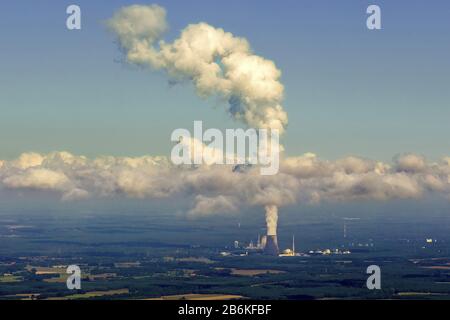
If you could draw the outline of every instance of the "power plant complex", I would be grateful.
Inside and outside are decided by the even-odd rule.
[[[266,255],[277,256],[297,256],[295,249],[295,239],[293,235],[292,240],[292,248],[289,248],[280,253],[277,237],[276,235],[265,235],[261,237],[258,234],[258,240],[256,246],[252,240],[249,245],[244,248],[246,250],[251,252],[252,251],[260,252]]]
[[[257,243],[255,246],[252,240],[249,245],[242,249],[248,250],[242,255],[247,255],[249,251],[253,251],[260,252],[266,255],[275,256],[295,256],[300,255],[295,253],[295,239],[293,235],[292,240],[292,249],[287,249],[280,253],[277,236],[278,209],[275,205],[269,205],[265,207],[266,213],[266,222],[267,230],[266,235],[262,236],[258,235]],[[240,248],[238,240],[235,243],[234,248],[236,249]]]

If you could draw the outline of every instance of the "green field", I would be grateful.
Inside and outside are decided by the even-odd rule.
[[[117,216],[80,218],[39,215],[35,217],[10,215],[7,223],[26,224],[29,228],[11,231],[4,222],[0,227],[0,233],[3,237],[0,256],[0,299],[158,299],[171,296],[195,295],[268,299],[450,299],[450,241],[448,220],[440,220],[438,224],[429,220],[379,219],[371,218],[348,222],[346,238],[342,236],[342,218],[332,216],[324,221],[312,215],[295,224],[280,225],[279,240],[281,248],[289,246],[292,233],[296,234],[296,249],[302,252],[326,248],[352,251],[347,255],[314,255],[298,257],[272,257],[259,254],[239,255],[244,249],[233,250],[233,242],[236,238],[244,244],[255,238],[260,229],[254,227],[252,220],[237,229],[233,220],[209,226],[207,221],[177,221],[164,216],[129,215],[126,219]],[[73,291],[66,289],[65,265],[78,264],[82,271],[82,289]],[[366,267],[373,264],[380,266],[382,273],[382,290],[367,290],[366,285]],[[426,244],[425,238],[431,233],[439,240]],[[221,251],[229,251],[229,256],[220,255]]]

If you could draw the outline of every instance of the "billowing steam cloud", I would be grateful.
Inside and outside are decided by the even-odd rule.
[[[283,86],[279,80],[281,73],[272,61],[253,54],[246,39],[234,36],[220,28],[216,28],[205,23],[190,24],[182,31],[180,37],[171,43],[164,42],[161,38],[167,28],[166,15],[165,9],[157,5],[133,5],[120,9],[108,22],[108,26],[116,35],[129,63],[165,70],[170,78],[178,81],[187,80],[192,81],[200,97],[218,96],[228,102],[228,110],[232,117],[253,128],[278,129],[280,133],[284,131],[288,121],[287,116],[281,105],[283,98]]]
[[[133,5],[120,9],[108,22],[108,26],[116,35],[129,63],[165,70],[171,79],[192,81],[200,97],[218,96],[228,102],[228,111],[234,118],[253,128],[276,129],[282,134],[288,122],[287,114],[281,105],[284,87],[279,80],[281,73],[272,61],[253,54],[246,39],[234,36],[230,33],[218,28],[202,23],[188,25],[181,33],[180,37],[169,44],[160,39],[167,28],[165,9],[157,5]],[[221,196],[215,199],[200,197],[199,201],[191,213],[199,212],[216,206],[232,210],[233,208],[228,199]],[[270,232],[276,232],[277,208],[272,204],[268,207],[270,214]]]
[[[273,205],[267,205],[266,207],[265,205],[266,215],[267,235],[271,236],[277,234],[278,213],[278,209],[277,206]]]

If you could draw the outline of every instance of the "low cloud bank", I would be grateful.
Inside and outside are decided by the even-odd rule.
[[[153,199],[174,197],[190,200],[192,204],[188,214],[193,215],[202,215],[237,212],[241,207],[262,206],[283,206],[297,203],[344,202],[366,200],[385,201],[393,199],[419,199],[431,194],[438,194],[449,199],[450,191],[450,162],[448,157],[438,162],[429,162],[422,156],[411,154],[396,156],[391,164],[355,157],[349,157],[333,161],[322,160],[312,153],[294,157],[288,157],[281,160],[280,174],[272,176],[261,176],[257,166],[230,166],[226,165],[178,166],[173,165],[168,158],[148,156],[138,157],[100,157],[92,159],[63,152],[56,152],[48,154],[26,153],[11,161],[0,160],[0,192],[15,190],[20,193],[29,190],[37,190],[59,194],[62,201],[73,201],[89,198],[110,198],[118,196]]]

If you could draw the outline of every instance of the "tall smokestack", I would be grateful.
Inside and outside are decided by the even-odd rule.
[[[275,235],[268,235],[266,245],[264,249],[264,253],[268,255],[278,256],[279,252],[279,250],[277,240],[277,236]]]
[[[266,244],[264,248],[264,252],[269,255],[278,255],[279,251],[277,239],[277,232],[278,212],[278,208],[274,205],[265,205],[266,215],[267,233],[267,237]]]

